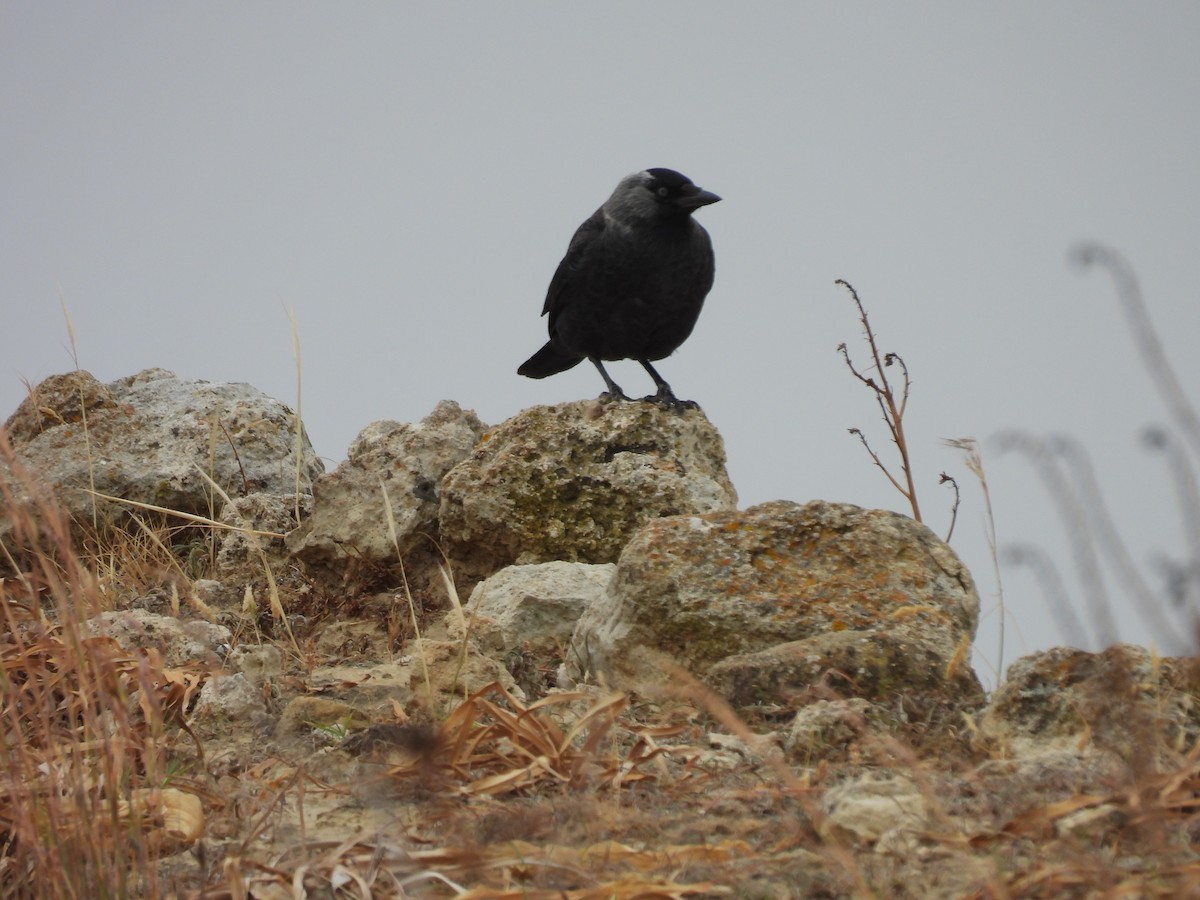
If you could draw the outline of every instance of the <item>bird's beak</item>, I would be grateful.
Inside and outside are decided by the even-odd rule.
[[[693,185],[689,185],[682,189],[680,196],[675,199],[676,205],[684,209],[693,210],[703,206],[715,203],[722,199],[716,194]]]

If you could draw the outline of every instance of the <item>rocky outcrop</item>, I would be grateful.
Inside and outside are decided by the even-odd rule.
[[[970,574],[950,549],[925,527],[899,514],[817,501],[803,506],[779,500],[743,511],[663,518],[644,525],[626,546],[605,595],[587,609],[575,632],[565,674],[568,681],[595,677],[620,688],[654,693],[670,682],[672,666],[705,679],[736,707],[794,706],[821,684],[839,694],[882,700],[917,689],[954,703],[979,704],[983,693],[964,658],[977,622],[979,602]]]
[[[833,503],[778,501],[735,512],[719,436],[699,411],[672,412],[647,403],[579,403],[526,411],[488,432],[473,414],[445,401],[419,424],[378,423],[363,431],[339,470],[317,481],[315,505],[304,481],[295,496],[290,412],[243,385],[206,385],[154,370],[105,386],[82,372],[47,380],[10,420],[0,450],[14,467],[0,474],[0,512],[36,550],[23,556],[4,541],[0,560],[19,560],[16,577],[0,576],[0,601],[16,627],[0,640],[16,691],[46,683],[64,698],[76,650],[45,623],[87,614],[87,647],[119,672],[159,672],[142,686],[185,721],[210,776],[213,813],[238,807],[226,799],[266,798],[277,812],[270,869],[299,843],[356,849],[358,863],[398,861],[359,840],[364,833],[403,843],[395,828],[435,811],[435,833],[462,842],[435,855],[467,862],[453,877],[494,894],[514,859],[554,861],[554,878],[594,858],[607,868],[631,859],[703,874],[693,893],[919,896],[1109,894],[1183,897],[1195,894],[1200,677],[1196,662],[1119,644],[1097,654],[1060,647],[1017,660],[987,704],[967,660],[980,606],[971,578],[955,554],[926,528],[899,514]],[[286,542],[232,531],[186,564],[186,548],[163,546],[152,560],[132,541],[113,543],[102,566],[75,561],[48,504],[25,516],[20,492],[56,492],[85,523],[92,514],[80,486],[210,515],[203,480],[189,481],[199,459],[234,498],[217,512],[226,524],[276,534],[308,515]],[[424,553],[427,576],[439,579],[442,547],[472,595],[462,609],[420,591],[410,565]],[[153,714],[155,700],[89,682],[107,729],[124,706]],[[208,836],[265,847],[254,799],[247,815],[220,818]],[[281,770],[271,759],[332,787],[279,803]],[[173,756],[185,746],[155,726],[129,745],[166,738]],[[275,572],[267,593],[243,588],[264,565]],[[596,804],[596,793],[618,788],[638,803]],[[51,719],[50,748],[69,732]],[[17,713],[38,693],[13,693]],[[305,447],[302,474],[320,469]],[[622,881],[641,894],[668,890]],[[529,882],[543,893],[569,883]]]
[[[441,490],[440,531],[453,557],[489,560],[492,572],[508,564],[554,561],[613,563],[637,527],[657,517],[733,509],[737,496],[726,474],[724,447],[719,434],[700,410],[674,411],[652,403],[579,402],[527,409],[487,433],[473,453],[446,476]]]
[[[17,465],[54,491],[57,501],[78,524],[106,526],[123,522],[129,507],[95,498],[93,492],[207,517],[219,516],[225,501],[209,482],[210,478],[231,498],[262,492],[279,495],[307,493],[323,467],[302,430],[298,449],[293,410],[246,384],[188,380],[161,369],[150,369],[105,385],[84,370],[51,377],[36,386],[5,425]]]

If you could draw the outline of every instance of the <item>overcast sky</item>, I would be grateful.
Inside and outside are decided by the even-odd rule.
[[[630,170],[675,167],[725,200],[698,213],[716,245],[717,281],[692,339],[658,367],[680,396],[697,400],[725,437],[731,476],[745,506],[772,499],[841,501],[908,511],[846,429],[861,426],[881,452],[888,444],[871,396],[849,376],[834,348],[843,341],[865,365],[856,312],[834,279],[850,280],[868,306],[883,349],[901,353],[914,377],[907,424],[926,523],[944,534],[951,497],[936,477],[946,469],[964,489],[954,546],[974,572],[984,604],[975,667],[993,683],[999,618],[979,487],[943,438],[982,438],[1000,546],[1031,542],[1055,558],[1073,595],[1083,592],[1052,504],[1027,461],[986,441],[1007,428],[1070,435],[1088,447],[1106,499],[1138,565],[1185,552],[1173,490],[1160,459],[1140,447],[1141,428],[1170,421],[1134,349],[1108,277],[1069,266],[1068,249],[1086,239],[1113,245],[1135,265],[1155,323],[1187,389],[1200,381],[1200,3],[1182,3],[400,4],[0,2],[0,420],[15,410],[30,382],[73,368],[59,298],[71,310],[80,364],[105,382],[157,365],[194,379],[247,382],[294,406],[295,373],[287,309],[294,309],[303,351],[303,416],[315,448],[332,470],[357,432],[375,419],[418,420],[447,397],[496,424],[527,406],[596,396],[604,386],[590,365],[540,382],[517,377],[514,369],[545,340],[544,291],[573,231]],[[1064,640],[1027,570],[1005,567],[1006,660]],[[1121,637],[1149,641],[1143,612],[1112,587]],[[652,387],[635,362],[609,369],[632,395]]]

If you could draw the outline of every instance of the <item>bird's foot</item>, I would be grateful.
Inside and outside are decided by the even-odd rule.
[[[668,386],[662,386],[656,394],[647,396],[642,400],[655,403],[677,412],[693,409],[699,409],[699,405],[695,401],[678,399]]]
[[[614,391],[607,391],[603,392],[599,395],[598,400],[603,403],[620,402],[632,402],[632,398],[628,397],[622,390],[618,389]]]

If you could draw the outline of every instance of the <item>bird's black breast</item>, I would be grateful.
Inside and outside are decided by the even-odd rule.
[[[600,210],[578,229],[549,286],[544,311],[549,314],[551,341],[566,352],[603,359],[660,359],[672,353],[691,333],[713,281],[714,269],[711,241],[703,228],[689,217],[667,223],[657,220],[625,226],[607,220]]]

